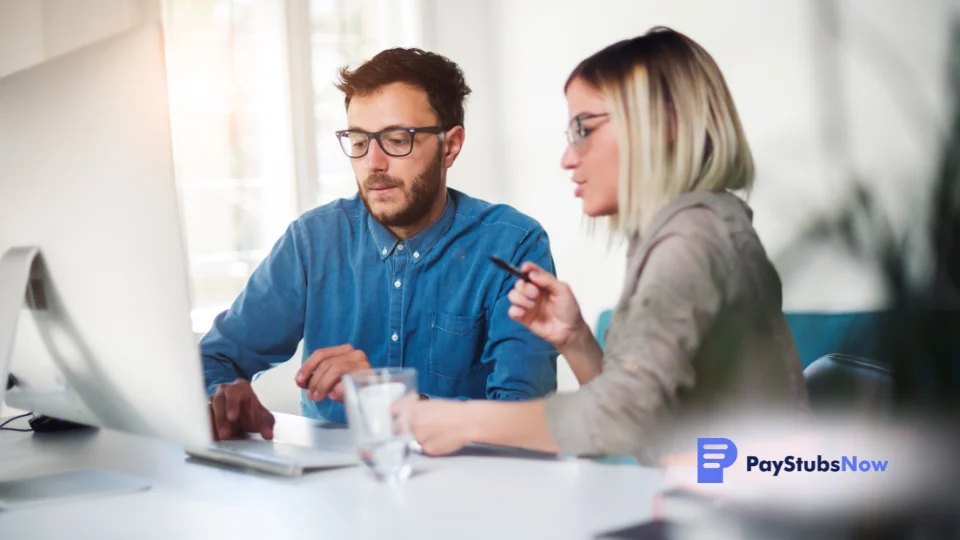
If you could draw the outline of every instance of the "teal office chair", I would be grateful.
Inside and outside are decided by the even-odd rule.
[[[882,323],[883,311],[864,311],[859,312],[824,313],[816,312],[785,312],[785,316],[795,341],[804,370],[818,359],[827,355],[838,354],[864,358],[878,358],[878,344]]]
[[[877,358],[877,341],[882,312],[878,311],[858,312],[827,313],[813,312],[786,312],[785,316],[796,343],[803,370],[816,360],[830,354],[842,354],[866,358]],[[601,347],[605,347],[605,333],[610,323],[612,311],[608,309],[599,315],[596,330],[596,337]]]
[[[602,350],[605,348],[605,335],[606,331],[609,326],[612,315],[612,310],[605,310],[599,316],[596,329],[596,337]]]
[[[875,414],[882,414],[890,412],[893,404],[893,380],[891,368],[883,363],[867,358],[843,354],[828,354],[816,360],[804,370],[804,378],[812,408],[818,412],[842,411],[847,412],[854,411]]]

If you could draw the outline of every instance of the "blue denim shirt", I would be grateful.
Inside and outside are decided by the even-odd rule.
[[[200,342],[207,393],[214,394],[217,385],[241,378],[252,380],[258,374],[291,358],[303,338],[303,361],[316,349],[345,344],[364,351],[372,367],[416,367],[419,391],[429,397],[519,400],[542,396],[556,390],[556,349],[508,317],[508,293],[515,279],[489,261],[491,253],[516,264],[531,260],[551,272],[555,271],[546,233],[534,220],[505,205],[493,205],[450,189],[445,208],[438,220],[413,237],[402,242],[374,220],[358,196],[336,201],[309,211],[291,224],[256,270],[230,309],[217,316],[211,330]],[[309,401],[301,390],[301,408],[304,416],[345,423],[344,405],[327,399],[319,402]]]

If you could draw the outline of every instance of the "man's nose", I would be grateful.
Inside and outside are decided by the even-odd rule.
[[[369,145],[367,154],[364,158],[366,162],[369,172],[386,172],[389,165],[389,156],[384,152],[377,140],[371,139]]]

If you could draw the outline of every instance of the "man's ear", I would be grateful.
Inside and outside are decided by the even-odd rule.
[[[444,168],[449,168],[453,165],[461,150],[465,140],[465,129],[461,126],[456,126],[445,132],[444,137],[444,149],[443,164]]]

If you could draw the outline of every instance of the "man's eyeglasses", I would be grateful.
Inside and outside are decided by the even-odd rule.
[[[566,134],[567,140],[570,145],[577,147],[582,145],[586,137],[590,135],[597,125],[590,127],[584,126],[583,122],[592,119],[608,117],[610,113],[603,113],[597,114],[585,113],[575,117],[570,120]]]
[[[343,151],[349,158],[361,158],[368,153],[371,139],[376,140],[386,155],[397,157],[403,157],[408,155],[413,151],[415,134],[422,133],[438,134],[442,141],[444,130],[441,126],[424,127],[412,128],[403,127],[397,128],[390,128],[374,133],[353,129],[337,131],[336,135]]]

